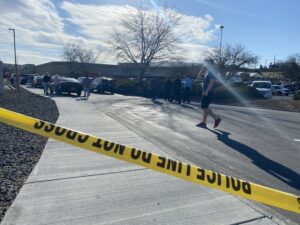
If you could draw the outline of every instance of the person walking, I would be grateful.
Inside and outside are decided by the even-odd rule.
[[[49,86],[51,79],[49,75],[47,74],[43,76],[43,80],[44,94],[46,95],[50,94],[48,93],[49,87]]]
[[[91,80],[87,75],[83,80],[83,86],[84,94],[84,98],[85,96],[87,101],[90,95],[91,81]]]
[[[192,79],[187,75],[186,75],[183,82],[184,88],[184,97],[183,102],[188,102],[186,103],[190,104],[190,98],[192,87]]]
[[[203,74],[203,81],[202,96],[201,107],[203,111],[203,116],[202,120],[199,124],[195,125],[202,128],[207,128],[207,119],[208,115],[212,117],[214,120],[214,128],[217,128],[219,125],[221,121],[221,118],[212,111],[209,107],[210,103],[212,102],[214,97],[213,93],[213,89],[216,82],[216,79],[213,73],[206,68]]]

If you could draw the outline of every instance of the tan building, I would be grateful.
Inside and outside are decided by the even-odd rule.
[[[105,76],[119,78],[137,77],[138,73],[138,70],[134,64],[122,63],[115,65],[100,64],[80,63],[75,62],[71,63],[67,62],[51,62],[42,64],[35,67],[37,73],[42,74],[46,73],[77,77],[82,76],[86,74],[93,76],[103,75]],[[199,65],[192,65],[168,66],[160,66],[150,67],[145,73],[144,77],[172,77],[176,75],[182,75],[189,74],[194,77],[199,71]]]
[[[23,65],[23,67],[21,71],[22,73],[27,74],[32,74],[36,72],[36,68],[34,64],[27,64]]]
[[[36,66],[36,73],[43,74],[45,73],[56,74],[67,76],[72,76],[76,77],[86,75],[84,74],[97,75],[104,75],[113,77],[126,76],[126,74],[122,74],[118,65],[95,64],[86,63],[82,63],[72,62],[73,63],[65,62],[50,62],[48,63],[47,63]]]

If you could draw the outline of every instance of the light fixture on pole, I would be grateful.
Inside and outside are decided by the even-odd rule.
[[[16,83],[16,87],[18,91],[19,89],[19,77],[17,69],[17,65],[16,54],[16,48],[15,33],[15,29],[10,28],[7,30],[13,31],[14,47],[14,51],[15,65],[15,69]]]

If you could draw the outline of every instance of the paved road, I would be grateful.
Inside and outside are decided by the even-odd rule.
[[[51,225],[114,224],[130,225],[153,224],[192,224],[214,225],[225,224],[256,224],[263,225],[286,224],[276,218],[271,218],[265,214],[263,210],[259,210],[238,198],[230,194],[201,186],[143,168],[134,165],[80,149],[70,145],[49,139],[41,158],[22,188],[3,220],[2,225]],[[120,143],[151,151],[161,155],[171,157],[172,152],[168,150],[167,144],[161,145],[152,140],[147,140],[137,133],[142,133],[133,127],[129,128],[123,120],[116,120],[124,108],[124,121],[131,114],[128,109],[118,104],[132,105],[137,104],[141,105],[150,103],[152,108],[156,109],[156,105],[146,100],[139,98],[128,98],[123,96],[93,95],[88,102],[78,98],[64,97],[53,97],[61,114],[56,124],[78,130]],[[38,89],[29,89],[37,94],[42,92]],[[128,121],[135,121],[134,117]],[[170,128],[166,129],[170,134]]]
[[[300,142],[295,141],[300,138],[300,114],[295,113],[256,109],[250,109],[237,107],[215,106],[216,112],[222,115],[223,122],[218,130],[211,129],[207,130],[195,127],[201,117],[201,111],[198,104],[180,106],[161,100],[153,102],[147,99],[133,97],[109,96],[102,96],[101,100],[91,100],[90,104],[97,105],[100,110],[106,107],[106,114],[166,151],[171,152],[173,157],[182,160],[187,160],[202,167],[278,189],[300,195]],[[300,225],[300,215],[269,207],[259,206],[269,212],[283,218],[288,222],[289,218]]]
[[[294,214],[251,203],[223,192],[210,189],[112,159],[75,148],[49,139],[41,159],[24,185],[4,219],[3,224],[73,224],[216,224],[282,224],[281,219],[288,224],[299,224],[299,216]],[[295,139],[300,139],[299,130],[295,124],[299,119],[299,114],[262,110],[252,112],[250,109],[217,106],[217,111],[222,113],[223,122],[219,130],[206,130],[195,127],[199,119],[199,105],[184,105],[180,106],[161,101],[153,102],[147,99],[114,95],[93,95],[89,101],[81,101],[77,98],[63,97],[53,98],[57,103],[60,114],[58,124],[124,144],[176,158],[183,161],[189,161],[197,165],[233,176],[270,186],[294,193],[299,194],[299,148]],[[32,89],[35,93],[41,93],[39,89]],[[270,219],[270,214],[280,218]]]

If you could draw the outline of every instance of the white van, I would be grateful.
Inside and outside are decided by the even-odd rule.
[[[272,83],[269,81],[253,81],[251,85],[251,87],[253,87],[257,89],[265,98],[272,98]]]

